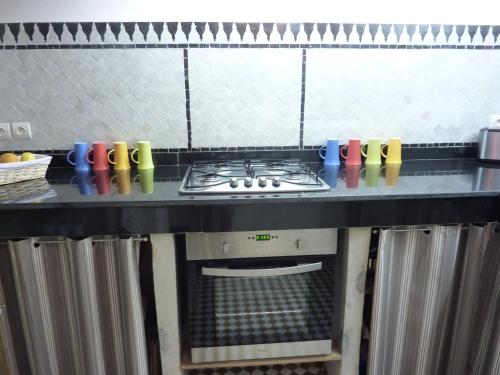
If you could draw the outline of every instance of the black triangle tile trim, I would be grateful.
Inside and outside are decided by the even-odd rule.
[[[376,41],[375,40],[376,35],[378,30],[378,24],[369,24],[369,27],[368,27],[372,42]]]
[[[492,26],[492,31],[495,43],[496,41],[497,43],[498,37],[500,34],[500,26]],[[1,30],[0,32],[1,34]]]
[[[61,41],[64,28],[64,23],[58,22],[56,23],[51,23],[52,28],[57,37],[59,41]]]
[[[399,42],[404,29],[404,25],[400,24],[396,24],[394,25],[394,29],[396,36],[398,44]]]
[[[4,43],[3,42],[3,38],[5,33],[5,24],[1,23],[0,24],[0,42]]]
[[[125,31],[129,37],[130,41],[133,41],[133,33],[134,35],[136,25],[135,22],[124,22],[123,25],[125,29]]]
[[[186,37],[186,40],[189,41],[189,37],[192,27],[192,22],[181,22],[181,28],[183,32]]]
[[[343,29],[346,36],[347,43],[348,42],[350,41],[350,37],[353,29],[353,24],[351,23],[343,23]]]
[[[491,26],[486,25],[482,25],[481,27],[480,25],[480,33],[482,38],[482,42],[484,43],[489,31],[490,27]]]
[[[453,30],[453,25],[443,25],[444,35],[445,33],[446,42],[450,41],[449,40],[449,38]]]
[[[330,29],[332,33],[334,40],[335,42],[336,40],[340,30],[340,24],[336,23],[330,23]]]
[[[195,22],[195,28],[197,33],[198,33],[200,40],[203,40],[203,35],[205,31],[206,25],[208,23],[204,22]]]
[[[407,24],[406,26],[407,34],[408,32],[410,42],[412,41],[416,31],[416,24]]]
[[[104,41],[105,37],[106,30],[107,28],[107,24],[104,22],[97,22],[96,24],[95,22],[96,29],[101,38],[101,41]],[[73,37],[75,40],[76,36],[76,31],[75,34]]]
[[[366,24],[357,24],[356,27],[356,31],[358,35],[359,42],[361,43],[362,41],[362,39]]]
[[[309,42],[314,28],[314,23],[304,23],[303,26],[304,26],[304,30],[306,34],[307,38],[307,39]]]
[[[422,40],[424,40],[426,35],[428,31],[428,25],[426,24],[422,24],[418,26],[418,31],[420,35]]]
[[[456,32],[458,37],[458,41],[460,42],[465,31],[465,25],[456,25]]]
[[[294,41],[297,41],[298,34],[300,31],[300,23],[290,23],[290,29],[294,37]]]
[[[20,29],[20,24],[18,23],[7,23],[8,27],[14,38],[17,44],[19,35]]]
[[[87,42],[90,42],[91,35],[92,33],[92,29],[93,23],[91,22],[83,22],[79,24],[86,38]],[[76,35],[75,36],[76,38]]]
[[[245,31],[246,31],[247,24],[245,23],[236,23],[236,29],[237,31],[240,36],[240,40],[243,41]]]
[[[120,22],[109,22],[109,27],[112,33],[115,37],[116,41],[118,41],[120,32],[121,30],[121,26],[122,26]]]
[[[326,33],[328,23],[317,23],[317,29],[320,36],[320,40],[323,41],[325,33]]]
[[[257,39],[258,34],[260,27],[260,23],[249,23],[249,26],[250,30],[254,37],[254,41],[258,40]]]
[[[224,22],[223,25],[223,30],[226,35],[228,42],[230,39],[230,35],[233,29],[233,23],[231,22]]]
[[[219,30],[219,24],[216,22],[209,22],[208,25],[209,25],[209,29],[213,37],[214,41],[218,40],[217,39],[217,35]]]
[[[50,27],[50,24],[48,23],[37,23],[37,26],[39,31],[43,37],[45,42],[47,42],[48,35]]]
[[[472,41],[477,31],[479,26],[477,25],[468,25],[468,33]]]
[[[278,32],[282,41],[283,41],[285,32],[286,32],[287,26],[287,24],[285,23],[277,23],[276,26]]]
[[[440,31],[441,25],[432,24],[431,27],[431,32],[433,37],[433,41],[436,42],[437,37]]]
[[[30,41],[33,41],[33,37],[35,29],[34,26],[36,25],[33,23],[23,23],[23,26],[24,30],[28,37]]]
[[[161,41],[162,34],[164,29],[164,22],[152,22],[153,29],[154,31],[157,35],[159,41]]]
[[[146,42],[147,40],[147,35],[149,31],[150,27],[150,23],[148,22],[137,22],[137,27],[138,25],[139,30],[143,36],[144,41]]]
[[[387,42],[388,37],[390,33],[392,25],[390,24],[381,24],[381,27],[382,33],[384,37],[384,41]]]
[[[178,28],[178,22],[167,22],[167,29],[171,36],[173,41],[175,41],[175,36],[177,32]]]
[[[267,37],[267,40],[270,41],[270,39],[272,32],[274,24],[272,23],[262,23],[264,32]]]

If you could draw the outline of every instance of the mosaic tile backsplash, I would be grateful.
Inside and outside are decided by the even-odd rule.
[[[377,137],[401,136],[406,143],[475,142],[479,128],[487,125],[489,116],[500,111],[500,26],[478,25],[449,25],[315,24],[166,22],[116,23],[52,23],[0,24],[0,122],[29,121],[32,125],[33,140],[1,142],[0,149],[69,149],[75,140],[125,140],[132,144],[141,139],[151,139],[155,148],[183,148],[284,146],[299,148],[322,144],[329,137]]]

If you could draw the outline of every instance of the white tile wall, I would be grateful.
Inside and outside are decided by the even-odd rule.
[[[0,150],[15,149],[69,149],[75,140],[103,140],[108,141],[125,140],[132,144],[138,140],[145,139],[151,140],[154,147],[186,147],[187,141],[182,50],[164,49],[125,49],[99,50],[87,49],[83,50],[52,50],[0,51],[0,122],[30,121],[32,125],[33,140],[23,141],[0,142]]]
[[[190,83],[193,147],[258,146],[287,145],[299,145],[301,82],[301,49],[191,49],[189,53],[189,73]]]
[[[304,145],[316,145],[324,143],[327,137],[337,137],[344,139],[351,137],[365,138],[372,136],[401,136],[404,143],[449,142],[467,142],[476,141],[479,128],[487,126],[490,114],[500,112],[500,51],[476,50],[400,50],[312,49],[307,51],[307,73],[304,136]]]

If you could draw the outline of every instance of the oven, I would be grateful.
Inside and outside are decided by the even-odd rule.
[[[331,354],[332,346],[337,236],[337,229],[310,229],[302,230],[215,233],[186,233],[188,338],[193,363]]]

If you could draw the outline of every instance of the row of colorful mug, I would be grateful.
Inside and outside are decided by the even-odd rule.
[[[320,173],[320,174],[332,189],[337,186],[338,177],[345,182],[345,186],[350,189],[355,189],[359,187],[359,182],[364,180],[366,187],[375,187],[379,186],[379,179],[382,177],[385,181],[385,185],[388,187],[394,187],[398,185],[401,164],[393,163],[383,165],[379,164],[366,164],[363,168],[359,165],[345,165],[345,167],[341,167],[334,165],[325,165],[325,167]]]
[[[106,142],[102,141],[97,141],[93,142],[92,149],[89,149],[87,142],[81,142],[79,141],[74,143],[74,149],[69,152],[66,157],[67,161],[78,171],[89,171],[91,168],[95,171],[105,170],[109,169],[109,163],[113,165],[115,170],[126,170],[131,168],[129,158],[136,164],[138,169],[150,169],[154,168],[151,150],[151,145],[149,141],[139,141],[136,148],[129,155],[127,142],[119,141],[113,143],[113,148],[108,151]],[[138,158],[133,157],[138,152]],[[74,154],[74,160],[71,159]],[[110,157],[114,155],[113,159]]]
[[[103,195],[109,193],[112,185],[117,187],[118,194],[126,194],[130,193],[132,184],[138,186],[142,193],[152,193],[154,190],[154,169],[139,169],[138,173],[135,177],[131,178],[131,169],[114,170],[114,175],[110,177],[109,169],[95,171],[93,176],[90,171],[76,170],[76,174],[71,178],[71,184],[78,188],[81,195],[92,195],[96,191],[98,194]]]
[[[361,165],[361,156],[365,156],[365,164],[381,165],[382,161],[381,156],[384,156],[386,164],[401,164],[402,160],[401,155],[401,138],[397,137],[391,137],[386,144],[382,144],[380,138],[376,137],[368,138],[368,143],[362,144],[360,139],[355,138],[349,139],[348,143],[341,146],[339,144],[339,139],[333,138],[328,139],[326,145],[319,149],[319,155],[324,161],[324,165],[340,165],[339,155],[344,160],[346,165]],[[326,150],[325,154],[321,153]]]

